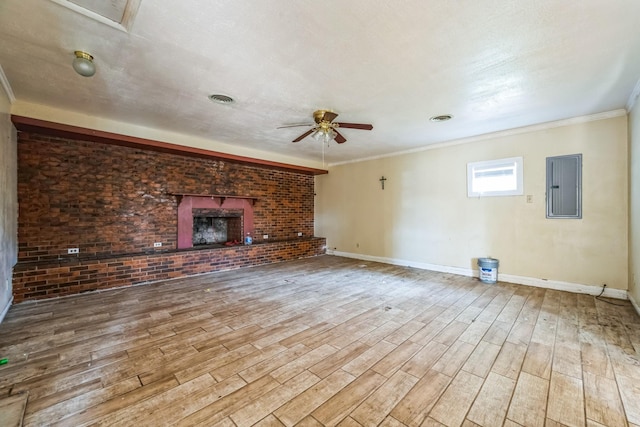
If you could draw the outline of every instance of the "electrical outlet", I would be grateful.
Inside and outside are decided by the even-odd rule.
[[[303,235],[303,233],[301,232],[299,232],[297,233],[298,237],[302,237]]]
[[[264,240],[266,240],[270,237],[269,236],[268,234],[264,234],[263,237]]]
[[[529,203],[533,203],[533,195],[527,195],[526,198],[526,202]]]
[[[154,245],[154,247],[162,247],[162,242],[155,242]]]
[[[68,248],[68,254],[78,254],[79,252],[79,248]]]

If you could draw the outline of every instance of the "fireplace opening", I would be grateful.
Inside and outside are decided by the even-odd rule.
[[[227,243],[233,243],[235,244],[242,243],[242,218],[240,215],[232,216],[205,216],[193,216],[193,246],[210,245],[223,245]]]
[[[213,197],[189,196],[185,195],[181,200],[178,206],[178,249],[233,246],[243,244],[243,237],[245,233],[253,231],[253,206],[249,200],[229,198],[225,199]],[[225,207],[220,206],[224,201]]]

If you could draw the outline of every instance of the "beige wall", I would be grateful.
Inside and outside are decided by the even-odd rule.
[[[629,237],[629,244],[630,248],[629,257],[629,294],[630,298],[635,304],[637,308],[640,304],[640,262],[640,227],[640,103],[636,101],[635,105],[629,116],[629,140],[630,152],[629,171],[630,193],[629,226],[630,230]]]
[[[10,121],[10,103],[3,90],[0,88],[0,322],[12,299],[12,290],[11,285],[12,269],[17,260],[17,215],[18,211],[17,196],[17,147],[15,131]]]
[[[616,117],[492,138],[397,156],[329,167],[329,175],[316,177],[316,235],[327,237],[327,249],[358,256],[379,258],[408,263],[440,266],[469,271],[476,268],[477,257],[491,256],[500,259],[499,274],[593,286],[602,286],[626,290],[628,285],[628,228],[627,117],[623,114]],[[583,220],[545,219],[545,158],[549,156],[583,153]],[[524,157],[524,196],[468,198],[466,187],[466,163],[517,156]],[[383,191],[378,180],[383,175],[388,178]],[[526,203],[526,195],[533,195],[533,203]]]

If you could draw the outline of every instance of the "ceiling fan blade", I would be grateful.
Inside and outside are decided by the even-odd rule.
[[[315,128],[314,129],[310,129],[310,130],[304,133],[292,141],[293,143],[298,142],[300,141],[309,135],[313,132],[314,132]]]
[[[367,124],[347,123],[336,123],[339,127],[344,128],[349,128],[365,130],[372,130],[373,126],[371,124]]]
[[[331,122],[339,115],[333,112],[327,111],[324,113],[323,120],[326,121]]]
[[[333,129],[336,135],[334,139],[338,144],[342,144],[342,143],[346,142],[346,138],[342,135],[335,129]]]
[[[311,126],[315,125],[313,124],[315,123],[305,123],[303,124],[299,124],[285,125],[277,127],[276,129],[288,128],[293,127]]]

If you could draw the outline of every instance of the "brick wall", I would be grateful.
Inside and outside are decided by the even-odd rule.
[[[106,258],[67,259],[44,261],[33,263],[18,263],[14,269],[13,284],[14,302],[56,297],[125,286],[201,273],[235,269],[314,256],[323,254],[326,243],[325,238],[303,238],[303,239],[225,248],[204,249],[131,256],[121,256]]]
[[[52,138],[21,132],[18,143],[19,261],[33,261],[67,258],[67,248],[80,248],[80,257],[91,256],[120,255],[154,251],[153,242],[163,242],[162,250],[176,249],[177,232],[177,199],[170,193],[225,194],[257,197],[254,207],[254,239],[259,242],[263,234],[269,235],[269,241],[293,239],[300,231],[306,236],[313,236],[314,181],[312,176],[224,162],[149,151],[112,145]]]
[[[313,176],[232,163],[98,143],[63,139],[22,132],[18,134],[18,262],[14,276],[14,295],[16,301],[71,294],[88,290],[102,289],[191,274],[261,264],[323,253],[325,239],[313,239],[314,185]],[[254,246],[184,251],[176,251],[177,235],[177,198],[172,193],[222,194],[254,197]],[[80,248],[79,255],[68,255],[67,248]],[[263,234],[269,234],[269,243],[259,244]],[[162,242],[162,248],[154,248],[154,242]],[[297,232],[302,232],[305,238],[297,238]]]

